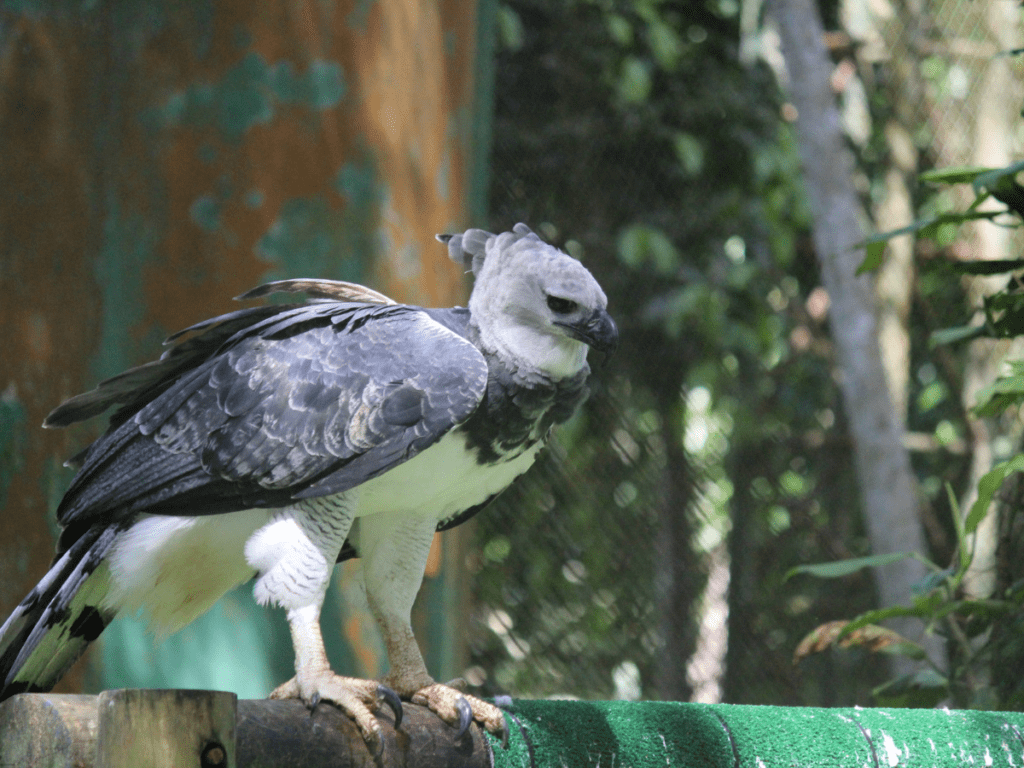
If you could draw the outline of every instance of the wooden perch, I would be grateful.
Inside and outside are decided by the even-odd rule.
[[[387,708],[379,716],[384,738],[382,762],[374,761],[353,722],[333,706],[321,705],[312,712],[297,701],[237,700],[235,694],[215,691],[126,689],[104,692],[98,696],[43,694],[22,694],[0,703],[0,766],[80,768],[277,768],[329,768],[410,766],[467,768],[491,765],[490,747],[476,724],[459,742],[454,739],[455,730],[424,708],[405,702],[403,723],[397,734]]]

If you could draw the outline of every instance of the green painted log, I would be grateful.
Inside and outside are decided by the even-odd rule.
[[[0,376],[0,618],[5,616],[46,570],[53,552],[53,510],[71,475],[60,465],[97,434],[100,424],[46,433],[38,427],[49,410],[99,380],[156,356],[166,334],[236,306],[230,298],[269,278],[311,276],[362,281],[405,301],[447,306],[463,299],[464,278],[432,240],[434,233],[467,225],[471,178],[482,126],[473,100],[488,87],[476,81],[476,1],[472,0],[347,0],[327,4],[310,0],[95,0],[14,0],[0,10]],[[162,643],[154,643],[138,620],[117,620],[100,640],[103,660],[85,687],[223,687],[253,698],[291,674],[291,647],[282,615],[257,607],[242,587],[197,623]],[[368,613],[341,599],[348,588],[341,583],[324,608],[325,633],[334,665],[357,674],[381,673],[382,648]],[[459,672],[461,651],[448,627],[465,625],[467,618],[418,618],[427,657],[442,678]],[[459,609],[463,602],[445,597],[459,582],[442,568],[427,587],[427,604]],[[85,670],[80,665],[60,689],[81,690]]]
[[[836,709],[642,702],[514,701],[505,715],[511,731],[507,749],[492,737],[484,737],[475,725],[461,741],[454,738],[455,730],[424,708],[409,704],[401,728],[396,732],[389,711],[380,715],[385,745],[382,766],[493,766],[503,768],[819,768],[1017,768],[1024,763],[1024,714],[970,711],[840,708]],[[161,721],[171,722],[201,701],[218,702],[225,694],[172,691],[113,691],[98,697],[39,694],[20,695],[0,704],[0,764],[90,767],[103,751],[102,704],[106,699],[149,702]],[[350,766],[375,764],[352,721],[327,704],[311,712],[298,702],[238,701],[236,710],[211,719],[234,734],[216,739],[241,768],[288,766]],[[201,727],[182,728],[184,744],[197,753],[211,739],[194,737]]]
[[[592,702],[514,700],[507,718],[513,728],[508,750],[496,749],[496,767],[569,766],[576,768],[662,768],[666,766],[689,766],[693,768],[796,768],[826,766],[833,768],[1019,768],[1024,762],[1024,714],[971,711],[841,708],[833,709],[675,703]]]

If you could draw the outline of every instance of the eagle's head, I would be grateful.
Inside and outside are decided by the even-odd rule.
[[[539,376],[556,381],[574,376],[585,367],[588,348],[610,353],[617,344],[618,330],[608,313],[606,295],[588,270],[577,260],[543,241],[524,224],[517,224],[512,231],[496,235],[473,229],[447,239],[452,257],[470,263],[476,280],[469,303],[471,321],[479,331],[481,346],[527,377]]]

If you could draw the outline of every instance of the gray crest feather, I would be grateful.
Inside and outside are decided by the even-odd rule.
[[[479,273],[486,255],[486,247],[488,242],[496,236],[494,234],[480,229],[469,229],[463,233],[455,234],[440,234],[436,236],[437,240],[448,245],[449,257],[464,269],[472,271],[475,276]]]

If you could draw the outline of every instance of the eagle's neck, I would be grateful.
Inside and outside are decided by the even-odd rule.
[[[546,440],[552,426],[566,421],[589,394],[586,384],[590,368],[586,366],[574,376],[557,382],[549,380],[524,382],[516,369],[510,367],[497,355],[484,352],[489,368],[487,388],[481,404],[461,429],[467,436],[467,444],[477,452],[479,462],[488,463],[510,460],[530,448],[538,442]]]

